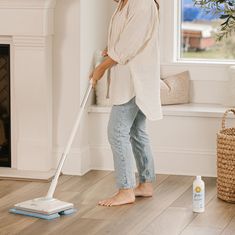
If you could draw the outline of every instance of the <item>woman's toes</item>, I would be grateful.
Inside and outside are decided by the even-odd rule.
[[[105,206],[109,205],[109,204],[111,200],[112,199],[105,199],[107,200],[103,200],[98,203],[100,205]]]
[[[106,206],[111,206],[122,205],[132,203],[135,201],[135,196],[133,191],[129,192],[129,193],[125,191],[121,191],[117,193],[117,194],[110,198],[99,202],[99,205]]]
[[[113,202],[112,200],[111,200],[107,202],[106,206],[111,206]]]
[[[102,200],[101,202],[100,200],[98,204],[100,205],[104,205],[105,204],[105,200]]]
[[[109,206],[111,202],[111,200],[107,200],[104,204],[105,206]]]

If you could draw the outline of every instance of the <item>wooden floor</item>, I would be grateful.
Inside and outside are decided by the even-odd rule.
[[[0,181],[0,235],[9,235],[13,234],[32,235],[62,234],[69,235],[88,235],[97,234],[101,235],[110,234],[114,235],[118,234],[125,235],[148,235],[152,234],[161,235],[219,235],[235,235],[235,204],[228,204],[216,198],[216,182],[214,178],[204,178],[206,185],[206,209],[205,213],[201,214],[192,213],[191,200],[192,196],[191,189],[193,178],[184,176],[177,176],[157,175],[157,180],[154,186],[155,190],[154,197],[150,198],[138,198],[134,204],[117,207],[110,207],[108,208],[97,205],[97,201],[113,194],[116,190],[114,177],[113,173],[106,171],[91,171],[82,177],[72,176],[61,176],[55,196],[62,200],[73,202],[78,210],[75,214],[57,219],[52,221],[47,221],[8,213],[8,209],[15,203],[45,195],[48,188],[48,183],[34,182],[26,182],[3,180]]]

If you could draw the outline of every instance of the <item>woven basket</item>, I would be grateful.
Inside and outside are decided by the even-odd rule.
[[[227,115],[230,111],[234,113],[235,116],[235,109],[228,109],[224,114],[222,120],[222,130],[220,130],[217,134],[217,194],[218,198],[228,202],[235,203],[235,128],[227,128],[225,127],[225,123]]]

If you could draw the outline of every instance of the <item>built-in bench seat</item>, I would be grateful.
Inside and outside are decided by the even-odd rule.
[[[162,106],[164,116],[162,120],[152,121],[147,121],[147,126],[155,159],[156,169],[157,174],[158,173],[189,175],[216,176],[216,134],[221,128],[221,123],[224,112],[231,107],[227,107],[219,104],[208,104],[190,103],[188,104],[168,105]],[[107,124],[111,107],[104,107],[93,105],[88,107],[89,127],[89,139],[91,166],[92,169],[113,169],[113,162],[111,149],[107,139]],[[235,115],[229,112],[226,122],[226,126],[235,126]]]
[[[230,108],[232,107],[227,106],[227,107],[220,104],[215,104],[195,103],[190,103],[186,104],[166,105],[162,105],[163,115],[172,116],[185,116],[206,117],[222,117],[226,109]],[[110,106],[103,106],[91,105],[88,110],[88,112],[93,113],[108,113],[112,110]],[[232,113],[228,113],[228,118],[234,118],[234,116]]]

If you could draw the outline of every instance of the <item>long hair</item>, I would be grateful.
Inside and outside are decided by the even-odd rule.
[[[159,11],[160,7],[160,6],[158,2],[156,1],[158,0],[154,0],[154,1],[156,4]],[[113,1],[119,2],[119,0],[115,0]]]
[[[156,4],[159,11],[160,7],[160,6],[158,2],[156,1],[158,0],[154,0],[154,1]]]

